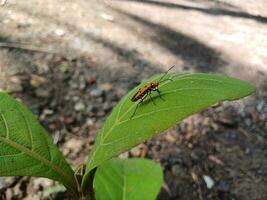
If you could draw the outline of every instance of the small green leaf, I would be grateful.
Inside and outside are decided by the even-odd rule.
[[[160,190],[163,180],[163,174],[161,169],[159,165],[155,164],[153,161],[145,159],[112,159],[101,164],[97,169],[94,181],[94,185],[96,200],[155,200]]]
[[[71,168],[67,163],[57,147],[52,143],[51,139],[32,113],[22,104],[7,94],[1,92],[0,95],[0,176],[29,176],[46,177],[63,183],[68,190],[75,196],[76,188],[73,170]]]
[[[106,160],[128,150],[170,127],[188,116],[198,112],[212,105],[225,100],[236,100],[251,94],[255,89],[255,87],[244,81],[239,80],[220,75],[215,75],[200,73],[173,73],[168,75],[163,79],[168,81],[165,81],[158,86],[165,101],[162,100],[156,92],[151,93],[155,106],[148,96],[143,102],[142,102],[133,117],[132,116],[137,105],[137,102],[133,103],[131,100],[132,96],[137,92],[139,88],[143,87],[146,83],[141,84],[125,96],[113,110],[97,137],[93,149],[90,154],[88,160],[86,172],[82,185],[85,191],[89,174],[88,172]],[[152,82],[157,81],[162,75],[153,76],[149,81]],[[173,79],[169,82],[167,79]]]

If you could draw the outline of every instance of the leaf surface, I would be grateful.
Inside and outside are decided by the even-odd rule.
[[[51,139],[32,113],[21,103],[16,100],[12,97],[5,93],[1,92],[0,95],[0,176],[29,176],[46,177],[61,182],[74,196],[76,186],[73,171],[60,152],[57,147],[53,144]]]
[[[96,200],[155,200],[160,190],[163,180],[163,174],[161,169],[159,165],[150,160],[144,159],[120,159],[112,159],[101,164],[97,169],[94,181],[94,185]]]
[[[255,87],[244,81],[239,80],[220,75],[197,73],[173,73],[168,75],[163,79],[168,81],[165,81],[158,86],[162,96],[165,100],[163,101],[156,92],[152,92],[153,103],[148,96],[139,106],[133,116],[133,114],[138,102],[132,102],[131,99],[138,90],[146,84],[146,82],[141,84],[126,95],[117,105],[113,110],[111,114],[106,121],[103,127],[98,134],[93,149],[90,153],[88,160],[86,174],[83,180],[83,189],[85,189],[88,177],[91,170],[96,167],[104,161],[109,159],[122,153],[162,132],[183,119],[208,107],[222,101],[239,99],[252,93],[255,89]],[[160,79],[163,74],[152,77],[149,81],[154,82]],[[169,82],[167,79],[173,79]]]

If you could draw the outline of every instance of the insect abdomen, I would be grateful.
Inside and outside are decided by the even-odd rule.
[[[146,94],[148,90],[145,91],[141,93],[139,92],[134,95],[131,100],[132,101],[134,102],[140,99]]]
[[[138,100],[139,99],[135,96],[133,97],[132,97],[131,101],[134,102]]]

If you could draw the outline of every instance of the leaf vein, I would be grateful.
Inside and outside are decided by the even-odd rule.
[[[0,158],[8,157],[17,156],[18,156],[25,153],[21,152],[20,153],[12,154],[10,154],[0,155]]]
[[[6,136],[5,136],[8,140],[9,136],[9,129],[7,123],[7,122],[3,113],[1,113],[1,117],[3,120],[5,126],[6,132]]]
[[[18,112],[19,112],[23,119],[26,125],[27,129],[29,133],[30,139],[30,141],[31,145],[30,143],[31,149],[32,151],[34,147],[33,148],[33,144],[32,131],[27,120],[26,119],[26,118],[23,113],[22,111],[21,113],[20,106],[16,105],[19,103],[15,102],[14,105],[16,108]]]
[[[37,160],[43,164],[54,170],[52,171],[54,171],[61,176],[65,177],[68,181],[70,183],[72,183],[73,182],[71,177],[63,171],[57,166],[52,163],[48,160],[42,157],[35,152],[29,149],[24,146],[6,138],[0,136],[0,141],[23,153],[24,153],[36,160]]]

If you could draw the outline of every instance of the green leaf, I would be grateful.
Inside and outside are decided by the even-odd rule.
[[[75,196],[76,188],[74,176],[74,172],[59,151],[57,147],[53,144],[51,139],[32,113],[22,104],[7,94],[1,92],[0,95],[0,176],[33,176],[49,178],[63,183],[68,190]]]
[[[125,96],[113,110],[101,130],[98,134],[93,149],[90,154],[88,160],[86,172],[82,185],[85,191],[89,174],[88,172],[106,160],[130,149],[140,143],[160,133],[188,116],[198,112],[212,105],[225,100],[236,100],[251,94],[255,89],[255,87],[244,81],[239,80],[220,75],[215,75],[200,73],[173,73],[168,75],[163,79],[168,81],[165,81],[158,86],[165,101],[162,100],[156,92],[151,93],[155,106],[148,96],[139,106],[134,116],[132,116],[137,105],[137,102],[133,103],[131,99],[138,89],[144,86],[146,83],[141,84]],[[157,75],[148,80],[151,82],[157,81],[163,75]],[[171,78],[173,81],[166,80]]]
[[[96,200],[155,200],[160,190],[163,180],[163,174],[161,169],[159,165],[155,164],[153,161],[145,159],[112,159],[101,164],[97,169],[94,181],[94,185]]]

